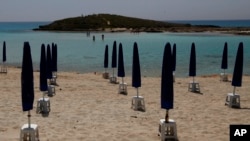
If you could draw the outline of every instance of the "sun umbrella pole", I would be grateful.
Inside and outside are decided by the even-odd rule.
[[[31,118],[30,109],[28,112],[28,126],[30,129],[31,121],[30,116]]]
[[[193,84],[195,81],[195,77],[193,75]]]
[[[114,67],[113,69],[113,78],[114,76]]]
[[[165,122],[168,123],[169,119],[169,115],[168,108],[166,111]]]
[[[124,84],[124,78],[122,76],[122,84]]]
[[[136,88],[137,90],[137,97],[139,97],[139,92],[138,88]]]
[[[5,62],[2,62],[2,69],[5,69]]]
[[[236,87],[234,87],[233,91],[233,95],[235,95],[235,91]]]
[[[44,91],[43,96],[43,101],[46,93]]]

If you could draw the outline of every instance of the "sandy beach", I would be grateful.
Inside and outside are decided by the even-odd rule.
[[[158,77],[142,77],[142,86],[139,90],[139,94],[145,98],[146,108],[146,112],[135,111],[131,109],[131,98],[136,95],[136,89],[131,86],[131,77],[125,77],[125,80],[128,84],[128,95],[118,94],[118,85],[109,83],[107,79],[102,79],[102,72],[81,74],[74,72],[58,72],[58,77],[57,82],[59,86],[56,86],[56,95],[50,98],[51,104],[51,111],[48,117],[42,117],[41,114],[36,114],[36,108],[37,100],[42,97],[42,92],[39,91],[39,73],[34,71],[34,83],[35,95],[34,108],[31,112],[31,122],[39,125],[40,141],[94,141],[98,140],[109,141],[160,141],[158,134],[158,130],[159,120],[165,117],[165,110],[160,108],[160,85],[161,79]],[[241,95],[241,109],[235,109],[225,106],[225,100],[227,93],[234,92],[230,82],[221,82],[218,74],[209,76],[200,76],[195,78],[200,83],[201,94],[193,93],[188,91],[188,83],[193,78],[176,78],[174,85],[174,109],[170,110],[170,118],[175,120],[177,124],[177,133],[179,141],[229,141],[229,124],[250,124],[250,86],[250,76],[243,76],[242,87],[236,88],[236,92]],[[23,112],[21,106],[21,68],[8,68],[8,74],[0,74],[0,89],[1,93],[0,104],[0,141],[19,141],[20,127],[24,124],[28,122],[27,116],[27,112]],[[228,79],[231,80],[231,75]],[[118,78],[119,82],[122,79]]]

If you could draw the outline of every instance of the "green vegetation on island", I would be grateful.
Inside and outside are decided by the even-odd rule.
[[[192,25],[186,24],[182,24],[170,23],[161,21],[157,21],[151,20],[128,17],[118,15],[104,14],[94,14],[92,15],[82,16],[71,18],[64,19],[55,21],[50,24],[41,26],[40,25],[38,29],[33,29],[36,30],[42,30],[63,31],[95,31],[116,30],[114,29],[141,31],[161,31],[165,29],[176,27],[189,27]]]
[[[47,25],[40,25],[39,28],[33,29],[35,30],[46,31],[95,31],[120,32],[124,31],[137,32],[161,32],[165,31],[172,32],[194,32],[215,31],[219,31],[227,33],[243,33],[240,31],[249,31],[249,29],[247,28],[223,28],[218,26],[210,25],[200,25],[182,24],[169,22],[159,21],[129,17],[119,15],[109,14],[94,14],[92,15],[82,16],[64,19],[55,21]]]

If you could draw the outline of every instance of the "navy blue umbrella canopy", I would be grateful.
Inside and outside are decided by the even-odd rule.
[[[108,45],[105,46],[104,60],[104,68],[108,68]]]
[[[139,56],[137,43],[135,41],[133,48],[133,56],[132,71],[132,86],[136,88],[141,87],[141,76],[140,65]]]
[[[227,42],[225,42],[223,52],[222,58],[221,69],[227,69],[228,67],[228,47]]]
[[[57,44],[54,44],[53,42],[52,47],[52,71],[57,72]]]
[[[241,41],[239,44],[237,53],[236,58],[234,69],[232,81],[232,86],[239,87],[241,87],[242,83],[243,67],[243,44]]]
[[[52,79],[52,63],[51,54],[50,45],[47,45],[47,58],[46,67],[47,65],[46,69],[47,73],[46,72],[47,76],[47,79]]]
[[[122,45],[120,42],[119,47],[118,62],[118,77],[125,77],[124,65],[123,54],[123,50]]]
[[[3,47],[3,60],[1,61],[6,62],[6,44],[4,40]]]
[[[21,83],[22,101],[22,107],[23,111],[28,111],[33,109],[34,95],[34,88],[33,71],[33,67],[31,53],[29,42],[24,42],[23,53],[22,66],[21,79]]]
[[[112,58],[112,68],[116,68],[117,66],[117,50],[116,41],[114,41],[113,45]]]
[[[173,57],[171,55],[171,47],[170,43],[167,43],[165,46],[163,57],[162,68],[161,88],[161,108],[166,109],[173,109],[173,99],[174,95],[173,86]]]
[[[47,81],[46,66],[47,68],[46,63],[46,53],[45,46],[46,45],[42,44],[41,49],[40,65],[40,91],[47,91],[48,87]]]
[[[176,69],[176,44],[173,45],[172,55],[172,59],[173,65],[172,66],[174,72]]]
[[[192,77],[196,76],[196,56],[195,45],[196,44],[192,43],[190,56],[189,71],[189,76],[194,76]]]

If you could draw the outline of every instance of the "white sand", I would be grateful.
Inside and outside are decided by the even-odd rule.
[[[136,95],[136,89],[131,86],[131,78],[126,76],[125,80],[128,84],[128,95],[118,94],[118,85],[109,83],[107,79],[103,79],[101,73],[77,74],[78,73],[59,72],[57,81],[59,85],[56,88],[56,95],[50,98],[51,104],[51,111],[48,117],[42,117],[41,114],[36,114],[36,108],[37,100],[43,95],[39,90],[39,73],[35,71],[35,95],[34,108],[31,112],[31,122],[39,125],[40,141],[93,141],[97,140],[112,141],[160,141],[160,137],[157,135],[159,120],[165,117],[165,110],[160,108],[160,78],[142,77],[142,86],[139,90],[139,94],[145,98],[146,108],[146,112],[135,111],[131,109],[131,98]],[[229,141],[229,124],[250,124],[250,76],[243,76],[243,87],[236,87],[236,91],[241,97],[241,109],[234,109],[224,105],[227,93],[234,92],[230,82],[219,82],[219,76],[215,75],[214,76],[196,77],[196,79],[200,84],[202,94],[188,92],[188,83],[192,78],[177,78],[174,87],[175,97],[174,109],[170,111],[170,118],[175,120],[177,124],[178,137],[180,141]],[[19,141],[20,127],[27,122],[27,112],[22,112],[21,103],[21,69],[13,68],[8,68],[8,74],[0,74],[0,141]]]

